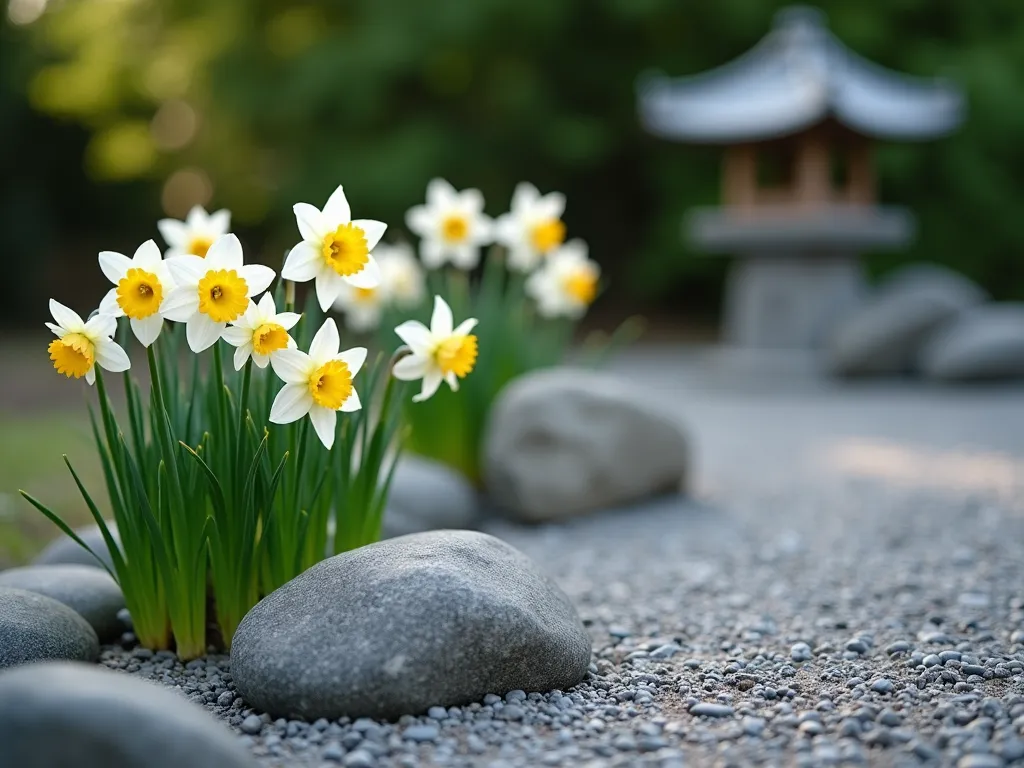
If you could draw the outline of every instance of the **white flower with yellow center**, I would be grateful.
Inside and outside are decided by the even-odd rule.
[[[158,221],[157,227],[168,246],[166,254],[167,258],[185,255],[205,257],[213,243],[222,236],[229,233],[231,213],[225,208],[209,215],[201,206],[196,205],[187,214],[185,222],[169,218]]]
[[[167,319],[186,323],[186,337],[190,348],[197,353],[209,348],[221,337],[228,323],[239,319],[249,306],[249,298],[265,291],[275,277],[274,271],[265,266],[256,264],[244,265],[241,245],[236,236],[230,233],[215,241],[204,258],[192,255],[180,256],[168,259],[165,263],[177,285],[165,298],[161,311]]]
[[[345,285],[334,304],[334,308],[344,313],[346,327],[356,333],[371,331],[379,325],[385,301],[385,292],[383,284],[375,288],[359,288],[349,285]]]
[[[401,309],[412,309],[418,307],[423,301],[426,291],[424,271],[409,245],[405,243],[389,245],[381,243],[375,251],[381,274],[381,288],[385,302]]]
[[[297,282],[315,281],[315,290],[321,309],[326,311],[338,297],[346,283],[358,288],[376,288],[380,280],[378,265],[371,253],[384,234],[387,225],[373,220],[352,220],[350,206],[340,185],[331,196],[322,211],[307,203],[298,203],[293,208],[303,241],[291,248],[282,270],[282,278]]]
[[[469,333],[477,323],[477,319],[468,319],[453,329],[453,313],[442,297],[436,296],[430,328],[417,321],[405,321],[394,330],[412,352],[396,362],[393,372],[397,379],[410,381],[422,378],[422,390],[412,399],[417,402],[428,399],[436,392],[442,381],[446,381],[453,392],[459,389],[458,379],[466,377],[473,369],[478,355],[478,341],[476,336]]]
[[[160,311],[163,298],[176,286],[154,240],[149,240],[138,248],[131,259],[117,252],[106,251],[99,253],[99,263],[102,273],[116,286],[103,297],[98,312],[116,317],[127,316],[134,334],[143,346],[148,347],[153,344],[162,330],[164,319]]]
[[[279,424],[291,423],[308,415],[317,435],[326,448],[330,449],[334,443],[337,411],[352,412],[361,409],[361,403],[352,381],[364,364],[367,353],[366,348],[353,348],[339,353],[340,340],[335,320],[328,318],[313,338],[308,354],[296,349],[283,349],[271,357],[271,365],[274,371],[285,383],[272,404],[270,421]]]
[[[596,297],[600,275],[599,265],[588,258],[586,244],[581,240],[576,239],[551,252],[541,266],[528,277],[524,287],[525,291],[537,304],[538,312],[545,317],[565,316],[572,318],[580,318]]]
[[[420,252],[424,265],[429,269],[436,269],[449,261],[458,269],[471,270],[479,263],[480,246],[491,241],[493,224],[490,218],[483,214],[484,198],[478,189],[457,190],[446,181],[440,178],[429,181],[426,196],[426,204],[413,207],[407,212],[406,221],[411,231],[421,237]]]
[[[46,323],[47,328],[57,336],[48,347],[49,355],[57,372],[71,378],[80,378],[84,376],[90,385],[95,382],[95,364],[111,372],[121,372],[130,368],[130,361],[123,348],[113,341],[112,337],[116,330],[116,318],[108,314],[97,314],[86,322],[74,311],[52,299],[48,305],[55,323]]]
[[[495,224],[495,239],[508,249],[508,267],[516,271],[530,272],[544,256],[562,244],[565,238],[565,226],[561,219],[565,206],[565,197],[556,191],[542,196],[532,184],[524,182],[517,185],[513,195],[511,210],[498,218]]]
[[[250,357],[258,367],[265,368],[276,352],[296,346],[288,332],[299,320],[302,315],[291,312],[277,313],[273,296],[269,293],[265,293],[257,304],[250,299],[247,308],[241,318],[233,321],[224,330],[222,338],[236,348],[233,359],[235,370],[240,370]]]

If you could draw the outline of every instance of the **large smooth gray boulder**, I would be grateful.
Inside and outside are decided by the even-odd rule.
[[[257,768],[258,764],[227,728],[202,709],[171,690],[126,674],[80,664],[56,662],[23,666],[0,675],[0,764],[20,768],[57,768],[64,765],[85,768]]]
[[[568,597],[521,552],[492,536],[472,531],[439,531],[392,538],[324,560],[266,597],[243,618],[231,644],[231,670],[236,687],[249,705],[276,715],[310,719],[365,716],[390,719],[426,711],[431,705],[454,706],[478,700],[488,693],[503,694],[510,690],[539,691],[569,688],[583,680],[591,658],[591,641]]]
[[[0,586],[13,587],[41,594],[59,601],[71,608],[87,620],[96,632],[101,642],[108,642],[120,636],[125,629],[116,614],[125,607],[125,601],[119,586],[107,572],[99,568],[83,565],[37,565],[15,568],[0,572]]]
[[[468,528],[474,525],[478,513],[476,491],[461,474],[442,463],[413,455],[404,455],[399,461],[393,478],[382,528],[384,537],[392,537],[431,530]]]
[[[0,587],[0,669],[43,660],[95,661],[99,654],[99,642],[96,633],[86,620],[72,609],[57,600],[37,593],[10,587]]]
[[[525,522],[550,521],[682,490],[687,479],[688,445],[683,428],[633,384],[620,378],[581,369],[559,368],[526,374],[511,382],[499,395],[491,411],[484,438],[484,478],[491,501],[510,518]]]
[[[987,299],[985,293],[971,281],[955,272],[937,265],[915,264],[896,271],[865,305],[844,318],[829,337],[824,349],[825,365],[831,373],[842,376],[897,375],[913,371],[922,348],[931,335],[965,311]]]
[[[35,559],[33,565],[76,564],[102,568],[101,563],[72,539],[61,533],[57,538],[50,542]],[[97,525],[90,525],[75,530],[76,534],[96,553],[113,573],[114,568],[107,546]],[[116,526],[112,521],[107,524],[114,541],[119,543],[119,536]]]
[[[1024,377],[1024,303],[1005,303],[985,305],[969,310],[929,340],[920,357],[920,368],[925,375],[935,380],[954,381],[1011,379]]]

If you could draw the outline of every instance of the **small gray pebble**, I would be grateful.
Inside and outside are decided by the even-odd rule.
[[[689,710],[690,714],[715,718],[731,717],[734,713],[734,709],[726,705],[702,702],[690,706]]]
[[[885,678],[879,678],[871,682],[871,689],[876,692],[881,693],[890,693],[894,688],[893,682]]]
[[[358,749],[348,754],[345,758],[343,764],[347,768],[374,768],[376,761],[374,756],[369,752],[364,749]]]
[[[263,722],[258,715],[252,714],[245,718],[242,722],[240,727],[243,733],[251,735],[256,735],[262,730]]]
[[[320,757],[324,760],[336,762],[341,762],[346,754],[340,744],[336,742],[331,742],[322,752]]]
[[[436,741],[439,736],[439,730],[437,726],[431,725],[416,725],[406,728],[402,735],[404,738],[418,742]]]

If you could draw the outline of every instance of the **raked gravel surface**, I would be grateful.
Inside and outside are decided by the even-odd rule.
[[[558,525],[527,529],[492,523],[488,528],[538,560],[574,600],[593,637],[595,654],[588,678],[574,690],[539,694],[518,691],[391,724],[367,720],[304,723],[274,719],[250,710],[236,695],[224,657],[180,665],[172,657],[107,647],[102,663],[177,686],[230,723],[266,766],[492,766],[862,765],[992,767],[1024,763],[1024,389],[1008,387],[940,389],[913,384],[831,386],[804,374],[798,365],[650,354],[642,348],[616,363],[687,423],[694,446],[694,501],[667,500]]]

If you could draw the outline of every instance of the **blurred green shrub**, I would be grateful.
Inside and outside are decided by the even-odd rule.
[[[238,228],[275,266],[294,238],[291,203],[323,198],[340,180],[362,204],[356,214],[388,221],[399,235],[404,213],[435,174],[483,189],[491,215],[500,213],[514,184],[525,178],[568,195],[567,225],[588,240],[625,301],[709,309],[716,304],[723,263],[691,254],[680,236],[681,214],[691,206],[717,200],[719,151],[675,145],[644,135],[636,116],[634,85],[638,74],[653,67],[674,75],[698,72],[731,60],[764,35],[781,3],[770,0],[353,0],[333,3],[280,0],[55,0],[36,21],[24,22],[45,0],[7,0],[12,20],[0,32],[0,170],[6,182],[0,197],[0,247],[29,289],[47,295],[53,275],[67,275],[66,262],[93,258],[99,247],[130,249],[150,235],[162,205],[180,216],[185,200],[212,194],[212,206],[232,208]],[[824,1],[831,26],[849,46],[883,65],[923,76],[949,71],[965,85],[971,102],[968,123],[957,136],[928,146],[886,146],[880,154],[883,199],[911,205],[920,218],[920,236],[913,252],[873,257],[876,270],[914,257],[942,261],[975,277],[1000,297],[1024,297],[1024,228],[1019,223],[1024,197],[1024,5],[1015,0],[968,3],[949,0]]]

